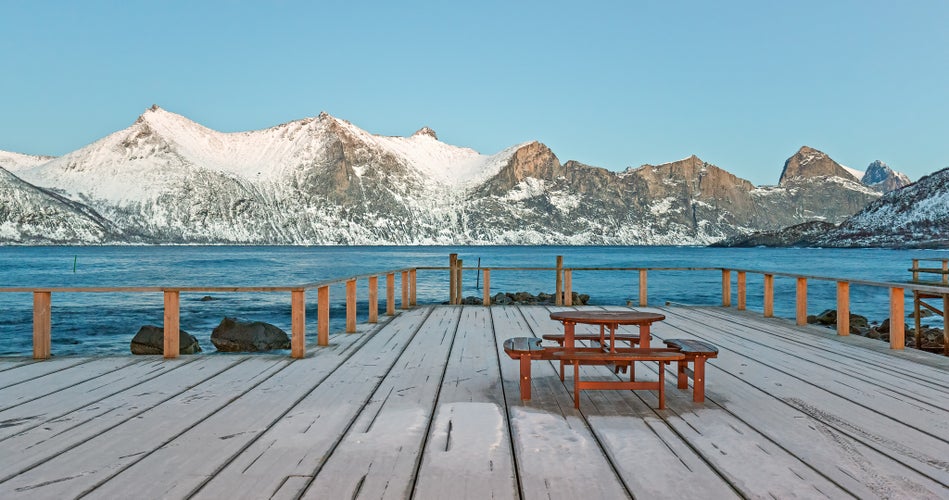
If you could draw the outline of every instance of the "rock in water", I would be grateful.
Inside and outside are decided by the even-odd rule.
[[[144,325],[136,334],[131,341],[130,348],[132,354],[141,355],[156,354],[163,355],[164,343],[164,331],[163,327],[148,325]],[[196,338],[183,330],[179,330],[179,354],[194,354],[202,351]]]
[[[211,341],[219,352],[251,352],[290,348],[290,339],[286,332],[275,326],[264,322],[246,322],[233,318],[225,317],[219,325],[212,332]]]

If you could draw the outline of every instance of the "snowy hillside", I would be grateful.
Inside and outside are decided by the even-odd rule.
[[[0,151],[0,167],[12,173],[16,173],[36,166],[48,162],[55,158],[50,156],[37,156],[5,151]]]

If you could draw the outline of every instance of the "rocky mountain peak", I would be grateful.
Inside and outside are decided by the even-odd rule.
[[[799,178],[829,177],[833,176],[859,183],[857,178],[823,152],[805,145],[800,148],[796,153],[786,160],[780,179],[780,185],[785,185],[789,180]]]
[[[886,193],[901,188],[910,184],[910,179],[904,174],[893,170],[885,163],[879,160],[875,160],[869,164],[863,177],[860,182]]]
[[[432,129],[426,126],[424,126],[418,130],[412,135],[413,137],[418,136],[428,136],[438,141],[437,133]]]

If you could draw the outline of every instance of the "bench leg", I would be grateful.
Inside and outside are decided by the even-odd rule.
[[[688,378],[687,374],[688,360],[681,360],[677,362],[678,366],[678,371],[677,389],[688,389]]]
[[[705,380],[705,364],[706,358],[702,356],[697,356],[695,359],[693,373],[693,401],[699,403],[704,402],[705,394],[705,390],[704,386]]]
[[[523,354],[520,358],[520,392],[522,400],[531,400],[531,357]]]
[[[659,361],[659,404],[658,409],[665,409],[664,392],[664,387],[665,383],[664,381],[665,365],[668,363],[664,361]]]

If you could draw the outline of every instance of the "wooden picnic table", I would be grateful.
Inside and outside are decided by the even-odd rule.
[[[639,344],[640,348],[649,348],[650,338],[650,327],[653,322],[665,320],[665,316],[661,314],[631,311],[612,311],[568,310],[551,313],[550,318],[564,323],[564,349],[575,349],[575,325],[579,323],[597,325],[601,325],[601,341],[605,339],[604,327],[609,329],[610,335],[610,351],[615,353],[615,337],[618,326],[623,325],[638,325],[640,332]]]

